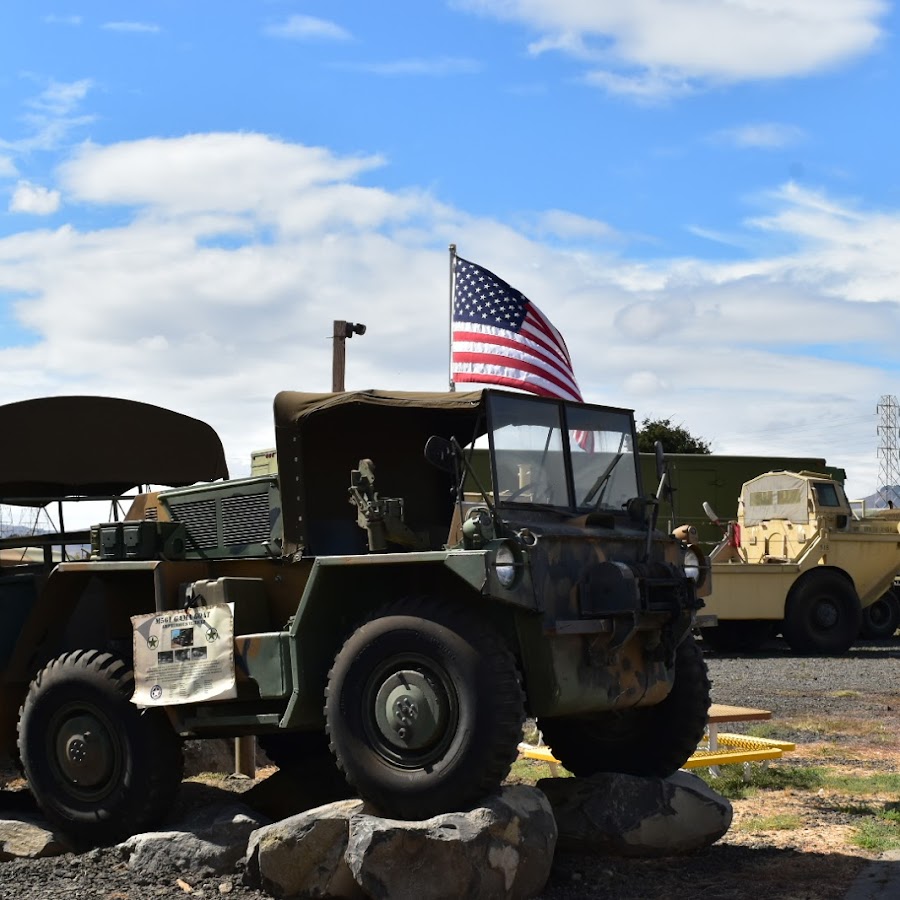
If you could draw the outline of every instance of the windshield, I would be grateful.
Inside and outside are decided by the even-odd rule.
[[[838,495],[836,485],[823,482],[818,483],[814,482],[813,487],[815,491],[818,504],[821,507],[838,507],[842,506],[841,500]]]
[[[496,471],[495,496],[498,504],[542,504],[574,510],[622,510],[624,504],[639,493],[631,414],[627,412],[531,398],[491,396],[491,443]]]

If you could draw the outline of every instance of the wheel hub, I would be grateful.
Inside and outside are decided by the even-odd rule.
[[[446,703],[429,679],[421,672],[414,670],[401,670],[390,675],[382,684],[377,693],[375,701],[375,717],[379,733],[391,745],[399,749],[420,750],[434,743],[442,733],[447,718]]]
[[[839,622],[839,613],[835,603],[828,601],[822,601],[816,605],[814,615],[816,626],[822,629],[827,629],[832,628]]]
[[[108,735],[101,722],[93,716],[86,714],[73,717],[62,724],[57,737],[57,755],[62,773],[73,783],[86,787],[94,787],[101,784],[109,778],[113,768],[114,754]]]

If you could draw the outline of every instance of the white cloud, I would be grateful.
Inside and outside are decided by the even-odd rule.
[[[473,74],[482,70],[482,64],[469,58],[440,57],[435,59],[413,58],[376,63],[354,63],[340,64],[340,68],[348,70],[359,71],[385,76],[432,76],[439,77],[463,74]]]
[[[42,113],[55,116],[64,116],[70,114],[84,99],[92,87],[92,82],[89,78],[71,82],[53,82],[36,97],[29,100],[28,105]]]
[[[637,301],[618,311],[614,320],[619,331],[628,338],[637,341],[650,341],[675,335],[692,316],[686,315],[682,304],[660,302],[658,299],[653,301]]]
[[[105,30],[126,33],[143,33],[154,34],[162,32],[158,24],[136,21],[110,21],[102,24],[101,28]]]
[[[331,320],[338,318],[367,323],[368,333],[348,346],[347,387],[445,389],[447,365],[447,245],[491,269],[536,302],[566,337],[582,391],[592,401],[632,407],[641,416],[670,416],[712,442],[716,452],[823,456],[851,471],[851,493],[870,493],[877,475],[874,408],[879,396],[893,392],[900,373],[894,341],[900,329],[900,266],[894,250],[900,237],[900,210],[874,211],[788,183],[767,197],[768,212],[734,228],[749,239],[760,233],[794,248],[779,255],[741,255],[715,263],[693,258],[633,261],[612,251],[606,225],[556,209],[531,217],[526,230],[446,206],[424,190],[399,191],[355,183],[364,172],[372,183],[383,160],[376,156],[349,157],[253,134],[208,134],[83,147],[56,175],[66,198],[116,212],[117,225],[84,231],[69,224],[53,229],[27,229],[0,239],[0,294],[16,299],[5,314],[33,337],[29,343],[0,349],[0,402],[53,393],[115,393],[169,406],[210,421],[222,434],[235,474],[246,473],[251,449],[272,444],[270,402],[278,389],[327,390],[331,379]]]
[[[260,134],[224,134],[210,133],[170,140],[153,138],[101,147],[85,143],[60,170],[61,181],[75,198],[95,203],[118,205],[141,205],[173,215],[211,211],[218,213],[251,213],[272,223],[286,209],[292,197],[314,186],[346,181],[384,164],[379,156],[337,158],[325,149],[284,143]],[[263,178],[258,168],[262,158],[268,170]]]
[[[700,226],[689,224],[684,227],[690,233],[709,241],[737,248],[747,248],[749,243],[745,235],[731,234]]]
[[[600,69],[596,69],[586,73],[582,79],[586,84],[604,89],[609,93],[623,96],[639,103],[654,103],[659,101],[676,99],[693,93],[696,89],[689,80],[675,72],[648,71],[636,74],[632,73],[626,74]]]
[[[714,142],[727,144],[740,148],[777,149],[795,144],[802,140],[805,135],[804,131],[796,126],[780,123],[769,122],[748,124],[718,131],[711,137]]]
[[[553,49],[583,59],[592,55],[598,64],[587,80],[608,90],[646,100],[653,88],[665,97],[681,91],[684,83],[734,82],[808,75],[826,70],[873,51],[885,35],[881,23],[890,8],[884,0],[753,0],[640,0],[595,0],[589,3],[582,0],[457,0],[456,6],[529,26],[542,36],[529,47],[533,53]]]
[[[657,396],[661,393],[668,391],[669,387],[668,382],[655,372],[647,371],[638,371],[626,376],[624,386],[629,393],[640,396],[645,395]]]
[[[0,178],[15,177],[18,173],[18,171],[14,161],[10,156],[0,155]]]
[[[50,14],[52,15],[45,15],[42,20],[47,24],[56,25],[77,26],[82,23],[82,17],[78,15],[73,15],[63,16]]]
[[[26,213],[36,215],[48,215],[56,212],[60,206],[60,195],[59,191],[32,184],[26,181],[20,181],[15,187],[8,207],[10,212],[19,213]]]
[[[93,116],[76,115],[77,109],[93,87],[93,83],[89,78],[71,82],[52,82],[37,95],[26,100],[27,112],[23,118],[28,128],[26,136],[14,140],[0,139],[0,149],[19,154],[27,154],[36,150],[43,151],[57,149],[73,130],[94,120]]]
[[[352,35],[346,29],[331,21],[307,15],[291,15],[285,22],[270,25],[264,28],[264,33],[272,37],[302,40],[316,39],[346,41],[351,39]]]
[[[531,229],[537,236],[545,237],[550,235],[571,240],[580,240],[585,239],[597,241],[608,241],[617,237],[616,232],[611,226],[604,222],[579,215],[563,210],[554,209],[546,211],[533,218]]]
[[[529,55],[538,56],[547,52],[558,51],[576,58],[589,59],[595,55],[588,49],[581,34],[570,32],[564,32],[551,35],[544,35],[539,40],[531,42],[528,46]]]

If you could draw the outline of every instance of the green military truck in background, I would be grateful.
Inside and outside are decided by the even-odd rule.
[[[673,496],[672,500],[663,497],[660,507],[660,523],[687,524],[696,527],[701,543],[711,548],[719,542],[722,536],[721,527],[710,520],[704,510],[704,502],[729,516],[736,508],[744,483],[759,475],[776,470],[820,472],[843,484],[847,477],[844,469],[828,465],[823,457],[802,457],[702,454],[667,454],[666,458]],[[643,478],[652,479],[656,464],[654,453],[640,453],[640,460]]]
[[[0,749],[19,756],[30,788],[48,819],[79,842],[103,843],[151,827],[163,818],[181,779],[183,739],[253,735],[280,766],[328,753],[353,789],[387,816],[416,819],[469,806],[499,787],[515,757],[525,715],[534,716],[557,757],[577,776],[604,770],[664,776],[680,768],[703,734],[710,697],[706,667],[691,632],[710,579],[700,550],[656,528],[656,500],[642,485],[632,411],[488,390],[462,393],[355,392],[319,394],[281,392],[274,403],[278,473],[228,481],[220,441],[207,425],[164,410],[107,398],[53,398],[0,407],[0,429],[17,435],[17,448],[0,447],[0,501],[40,504],[52,498],[105,497],[145,484],[176,486],[135,495],[123,517],[92,526],[89,533],[43,536],[40,544],[78,545],[89,537],[89,556],[6,566],[0,579],[0,603],[7,614],[0,668]],[[470,463],[476,451],[485,453],[487,471],[476,472]],[[35,542],[20,538],[5,541],[7,548]]]

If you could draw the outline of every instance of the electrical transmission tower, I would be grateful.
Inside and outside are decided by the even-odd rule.
[[[880,398],[877,408],[880,419],[878,430],[879,486],[878,491],[885,507],[889,501],[894,501],[898,492],[897,486],[900,482],[900,440],[900,408],[896,396],[886,394]]]

